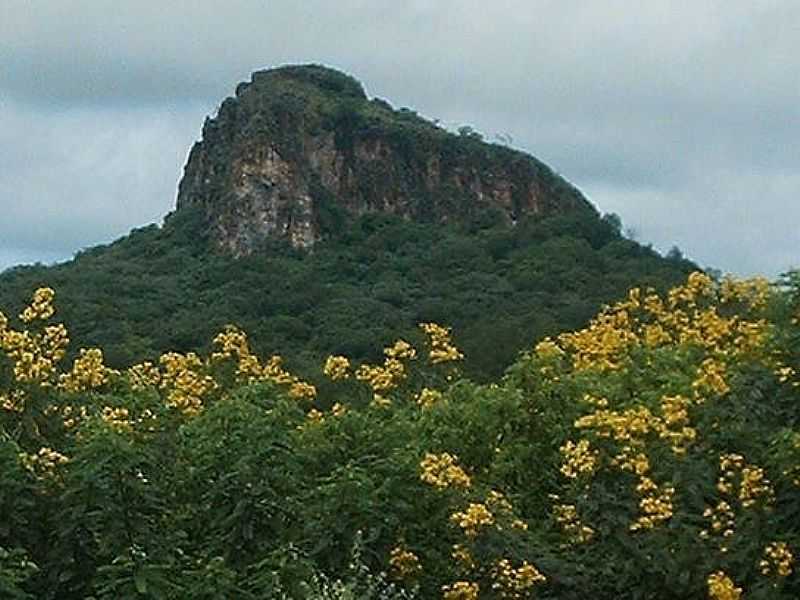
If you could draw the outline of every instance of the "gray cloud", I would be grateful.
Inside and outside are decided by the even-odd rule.
[[[289,62],[320,62],[346,70],[364,82],[368,92],[452,126],[469,123],[487,135],[509,134],[517,147],[528,150],[578,185],[604,211],[615,211],[647,241],[664,250],[675,243],[701,263],[744,274],[762,272],[771,276],[799,262],[797,234],[791,224],[800,220],[796,150],[800,118],[800,4],[792,0],[695,2],[687,8],[662,0],[635,7],[626,1],[541,0],[405,2],[354,0],[304,2],[240,0],[228,2],[114,3],[97,0],[8,2],[0,10],[0,55],[8,57],[0,76],[0,144],[0,208],[13,218],[0,223],[0,268],[16,260],[69,255],[76,249],[123,234],[131,227],[159,220],[172,206],[182,164],[204,118],[252,70]]]

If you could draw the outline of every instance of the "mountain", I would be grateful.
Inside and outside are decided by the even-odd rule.
[[[397,215],[407,220],[443,223],[467,220],[489,212],[510,226],[526,216],[594,210],[578,191],[533,157],[502,146],[483,143],[476,134],[454,135],[423,119],[408,109],[394,110],[385,100],[368,99],[360,83],[345,74],[318,65],[285,67],[253,73],[251,81],[238,85],[235,97],[224,100],[216,117],[203,124],[203,139],[193,146],[178,193],[177,210],[196,205],[204,211],[216,245],[238,256],[252,252],[266,236],[283,236],[295,247],[309,247],[324,237],[326,232],[341,225],[340,219],[374,213]]]
[[[19,312],[37,286],[55,288],[60,318],[70,327],[73,354],[80,347],[101,346],[110,365],[120,367],[173,350],[184,352],[207,348],[214,334],[232,322],[249,332],[254,348],[261,354],[282,353],[291,369],[314,379],[326,354],[341,353],[360,361],[380,358],[380,348],[398,337],[415,338],[419,321],[436,321],[453,327],[456,342],[466,352],[465,372],[478,380],[496,376],[538,338],[583,326],[599,307],[620,297],[634,284],[663,290],[680,283],[696,266],[679,256],[668,258],[621,235],[619,218],[600,215],[577,189],[530,155],[485,141],[467,128],[454,135],[406,109],[395,110],[384,100],[368,99],[360,83],[340,72],[311,64],[256,72],[203,126],[202,138],[192,149],[179,186],[176,209],[160,226],[146,226],[111,244],[87,249],[61,265],[19,267],[0,274],[0,307],[11,316]]]

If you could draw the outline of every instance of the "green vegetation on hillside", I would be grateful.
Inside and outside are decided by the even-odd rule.
[[[322,360],[325,382],[316,388],[286,370],[279,358],[256,354],[243,331],[229,327],[216,336],[209,354],[169,353],[121,372],[107,367],[101,349],[83,349],[73,363],[65,358],[69,343],[50,288],[39,289],[20,313],[0,316],[0,596],[22,600],[199,599],[515,599],[790,600],[800,595],[795,558],[800,542],[800,275],[792,274],[777,288],[760,281],[714,280],[697,272],[664,295],[638,287],[595,316],[586,328],[545,339],[516,360],[503,378],[480,385],[463,376],[464,359],[446,327],[421,322],[414,344],[395,338],[368,364],[335,354]]]
[[[456,341],[468,356],[464,372],[479,381],[499,376],[521,351],[542,337],[582,326],[604,304],[621,296],[632,285],[641,284],[663,290],[681,281],[694,266],[686,260],[663,260],[657,253],[621,236],[616,219],[569,215],[523,220],[513,228],[501,225],[490,211],[458,227],[409,222],[389,215],[368,215],[351,222],[331,209],[329,238],[306,253],[277,242],[265,242],[265,247],[251,256],[235,259],[209,251],[201,215],[196,210],[183,209],[173,214],[162,229],[150,225],[112,244],[83,251],[73,261],[53,267],[19,267],[0,275],[0,305],[19,311],[35,287],[52,286],[58,290],[61,314],[70,325],[76,347],[101,346],[109,363],[118,369],[168,350],[206,350],[214,334],[230,323],[248,331],[255,349],[262,354],[281,352],[291,367],[318,382],[320,359],[329,354],[345,354],[357,360],[375,360],[381,347],[399,335],[414,339],[417,322],[445,321],[456,330]]]

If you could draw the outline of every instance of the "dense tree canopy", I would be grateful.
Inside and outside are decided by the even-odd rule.
[[[256,353],[242,330],[229,326],[215,337],[208,353],[170,352],[119,371],[107,366],[102,349],[87,348],[67,360],[68,336],[50,288],[40,288],[19,315],[0,316],[0,591],[9,598],[445,598],[632,598],[791,599],[799,595],[794,556],[800,541],[800,433],[797,410],[800,327],[800,277],[793,273],[777,288],[762,281],[715,280],[697,272],[665,294],[640,286],[597,314],[586,327],[541,340],[493,382],[475,383],[464,376],[465,357],[448,328],[422,321],[413,342],[397,338],[366,362],[334,353],[321,362],[322,382],[315,387],[285,368],[279,357]]]

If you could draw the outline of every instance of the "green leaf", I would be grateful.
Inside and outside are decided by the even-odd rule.
[[[145,569],[139,569],[134,575],[134,581],[135,587],[138,593],[143,594],[147,594],[148,590],[148,581]]]

